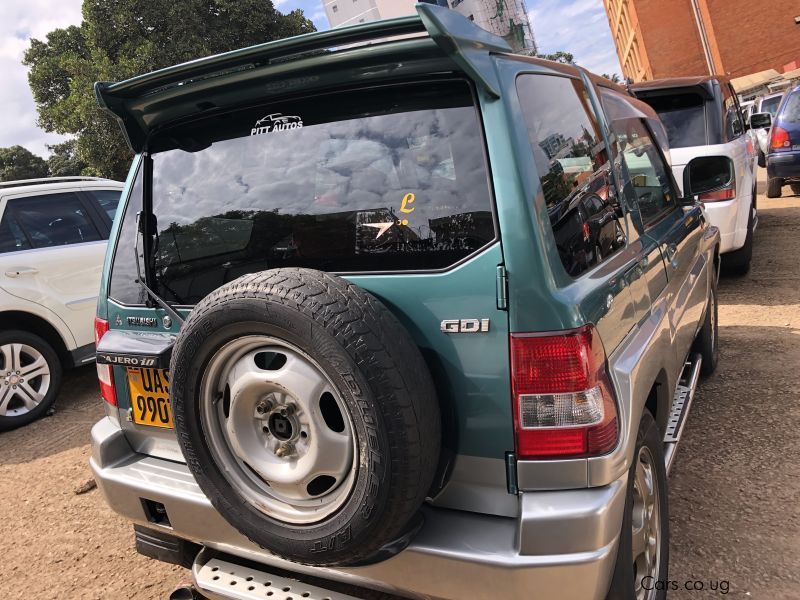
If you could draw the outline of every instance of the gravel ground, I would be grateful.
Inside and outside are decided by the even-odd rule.
[[[800,239],[800,196],[769,200],[763,196],[763,181],[759,201],[760,217],[752,274],[743,278],[723,278],[720,284],[721,363],[719,371],[699,388],[671,480],[671,578],[678,589],[670,598],[710,598],[722,595],[737,598],[791,599],[800,597],[800,507],[796,499],[800,489],[800,462],[793,457],[800,446],[800,393],[797,386],[800,377],[800,265],[795,247]],[[88,436],[92,424],[102,416],[93,366],[67,374],[55,415],[20,430],[0,435],[0,599],[43,599],[104,598],[163,599],[188,571],[143,558],[134,552],[131,525],[111,512],[96,489],[80,495],[75,492],[90,480]]]

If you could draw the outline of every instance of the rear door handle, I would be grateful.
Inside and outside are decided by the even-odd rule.
[[[30,267],[21,267],[17,268],[13,268],[9,270],[5,271],[5,275],[9,277],[15,278],[21,275],[32,275],[38,273],[38,269]]]
[[[673,268],[677,269],[679,265],[679,261],[676,257],[677,251],[677,244],[671,243],[665,246],[665,255],[668,261]]]

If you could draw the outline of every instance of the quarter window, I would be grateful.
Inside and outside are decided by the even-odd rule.
[[[101,235],[88,216],[84,207],[76,195],[71,193],[62,193],[9,200],[7,210],[15,219],[17,224],[34,248],[42,248],[97,241],[101,240]]]
[[[611,165],[586,90],[580,81],[566,77],[543,75],[524,75],[518,78],[517,85],[534,159],[539,176],[550,222],[562,264],[570,275],[577,276],[600,263],[625,245],[626,241],[621,220],[621,210],[612,194]]]
[[[89,192],[99,204],[102,210],[108,215],[109,219],[113,221],[119,204],[121,193],[119,190],[90,190]]]

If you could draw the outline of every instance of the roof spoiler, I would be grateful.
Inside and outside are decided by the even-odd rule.
[[[205,80],[246,69],[266,66],[276,63],[282,64],[306,57],[309,53],[367,44],[373,41],[400,36],[427,34],[443,52],[494,98],[500,98],[500,87],[495,68],[490,59],[490,52],[509,53],[513,50],[504,39],[480,28],[458,12],[435,5],[421,3],[417,5],[418,15],[357,25],[301,35],[195,60],[162,69],[117,83],[99,82],[95,83],[95,93],[99,106],[117,118],[129,145],[136,152],[144,151],[151,130],[143,121],[141,111],[131,107],[134,101],[201,80]]]

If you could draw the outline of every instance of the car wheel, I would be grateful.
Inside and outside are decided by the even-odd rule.
[[[762,168],[766,168],[766,157],[764,153],[760,150],[758,152],[758,166]]]
[[[769,178],[768,181],[766,196],[769,198],[780,198],[782,193],[782,188],[784,184],[783,179],[779,178]]]
[[[693,351],[701,354],[702,360],[701,372],[705,377],[713,374],[717,367],[719,359],[719,337],[717,292],[716,285],[714,284],[709,295],[708,304],[704,321],[700,331],[695,341]]]
[[[725,272],[737,276],[744,276],[749,272],[752,260],[755,219],[755,207],[751,207],[745,242],[743,246],[738,250],[723,255],[722,261]]]
[[[428,492],[439,461],[441,430],[439,408],[432,380],[419,350],[407,331],[384,305],[360,288],[338,277],[307,269],[278,269],[243,277],[216,290],[197,305],[178,336],[171,360],[171,393],[177,433],[188,466],[213,505],[228,522],[255,543],[277,555],[305,564],[332,566],[362,564],[384,558],[402,549],[421,523],[416,514]]]
[[[639,425],[633,463],[629,470],[624,514],[613,577],[607,600],[666,600],[665,583],[668,579],[669,551],[669,524],[666,471],[664,461],[661,437],[657,426],[651,414],[645,410]]]
[[[55,401],[61,381],[62,369],[59,358],[53,347],[40,337],[25,331],[11,331],[0,332],[0,431],[6,431],[28,424],[46,414]]]
[[[791,189],[793,193],[793,194],[798,195],[800,196],[800,183],[792,183],[791,185]]]

